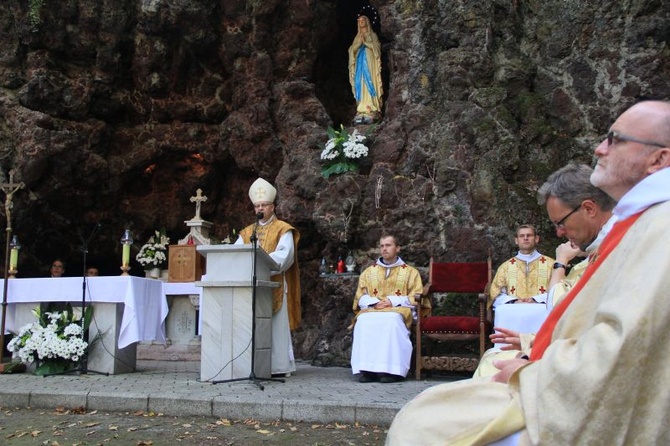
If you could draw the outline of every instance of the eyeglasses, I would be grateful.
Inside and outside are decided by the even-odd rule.
[[[565,229],[564,225],[567,219],[576,212],[582,207],[581,203],[576,207],[569,213],[560,220],[557,222],[553,223],[556,229]]]
[[[607,136],[608,147],[620,141],[624,141],[633,142],[645,145],[649,145],[658,147],[663,148],[668,146],[665,144],[649,141],[643,140],[633,137],[624,135],[612,130],[610,130]]]

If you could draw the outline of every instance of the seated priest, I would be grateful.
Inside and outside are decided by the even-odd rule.
[[[409,371],[413,346],[410,340],[410,330],[414,317],[413,310],[416,303],[415,296],[421,295],[423,287],[419,272],[414,268],[406,264],[398,255],[401,249],[396,237],[392,235],[382,235],[379,244],[381,255],[374,264],[362,271],[353,304],[353,309],[355,313],[351,365],[353,374],[360,373],[359,382],[368,382],[379,381],[383,383],[389,383],[403,380]]]
[[[589,181],[619,202],[612,211],[617,220],[603,240],[581,278],[549,315],[536,336],[529,359],[519,358],[494,362],[500,370],[496,375],[434,386],[415,397],[398,412],[387,434],[386,445],[429,444],[580,445],[585,444],[670,444],[670,426],[667,422],[668,398],[661,385],[670,374],[670,361],[663,352],[670,335],[670,303],[668,299],[670,259],[666,251],[670,243],[670,147],[670,101],[643,101],[632,106],[617,118],[593,153],[598,161]],[[554,222],[561,223],[562,216],[549,214]]]
[[[574,265],[566,275],[567,265],[577,256],[592,255],[617,219],[612,214],[612,210],[616,203],[611,197],[589,182],[593,169],[586,165],[569,164],[551,175],[538,191],[538,202],[546,207],[549,216],[555,227],[558,236],[567,238],[569,240],[556,248],[556,261],[564,266],[553,269],[547,301],[547,313],[555,306],[579,280],[589,263],[589,257]],[[530,354],[534,333],[523,333],[503,327],[496,327],[491,339],[496,347],[489,349],[481,359],[474,376],[491,376],[499,371],[493,365],[493,360],[508,359]],[[580,211],[575,213],[567,219],[561,218],[577,206],[581,207]]]
[[[508,328],[524,332],[532,332],[537,331],[546,317],[546,310],[545,303],[553,268],[560,267],[553,259],[538,252],[536,248],[540,238],[536,230],[532,225],[525,224],[518,227],[515,233],[514,241],[519,249],[517,254],[500,265],[491,284],[489,306],[494,312],[494,325]],[[542,304],[540,305],[522,305],[524,304]]]

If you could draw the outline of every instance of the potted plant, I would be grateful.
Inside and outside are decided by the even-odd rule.
[[[322,175],[326,178],[334,174],[342,174],[348,172],[358,172],[359,168],[359,160],[367,156],[369,151],[368,147],[364,144],[366,137],[360,134],[356,128],[350,135],[341,124],[339,131],[328,126],[328,134],[329,138],[320,156],[324,164],[322,168]]]
[[[68,303],[64,311],[41,311],[39,307],[31,311],[37,317],[37,321],[23,326],[8,344],[8,350],[17,354],[23,362],[36,364],[35,374],[42,375],[63,372],[74,368],[86,353],[89,346],[83,335],[90,325],[93,310],[91,306],[87,307],[82,321],[81,316],[74,313],[71,305]]]
[[[154,231],[154,235],[150,237],[147,243],[142,246],[136,257],[136,259],[148,273],[148,277],[159,278],[160,276],[160,270],[166,268],[168,260],[167,252],[170,239],[166,235],[164,230],[159,231]]]

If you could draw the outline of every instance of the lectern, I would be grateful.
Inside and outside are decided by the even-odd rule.
[[[252,307],[254,254],[252,245],[197,245],[197,252],[206,257],[207,273],[204,279],[194,284],[203,287],[201,306],[201,381],[215,381],[246,378],[251,375],[252,353],[254,357],[254,375],[263,378],[271,376],[271,342],[272,299],[273,289],[280,285],[270,280],[271,272],[279,270],[279,266],[261,249],[256,250],[256,307],[254,312]],[[255,339],[252,343],[252,328],[255,325]],[[252,318],[255,313],[255,324]]]

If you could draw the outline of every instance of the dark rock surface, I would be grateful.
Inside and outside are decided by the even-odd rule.
[[[251,222],[254,213],[247,199],[247,188],[259,174],[279,187],[278,215],[300,229],[304,324],[295,335],[296,355],[328,365],[348,364],[351,280],[321,282],[316,273],[322,256],[332,260],[352,249],[360,264],[369,263],[382,230],[401,235],[404,259],[425,268],[431,255],[441,259],[478,260],[492,247],[496,264],[513,253],[512,231],[517,223],[534,222],[544,238],[542,248],[550,254],[558,241],[543,210],[536,203],[535,190],[552,171],[570,161],[590,162],[593,149],[617,114],[640,98],[670,98],[670,3],[661,0],[618,2],[588,0],[459,2],[384,0],[373,2],[380,14],[385,86],[384,118],[377,126],[359,128],[371,133],[370,155],[358,173],[322,178],[320,159],[328,125],[351,127],[355,106],[348,80],[346,51],[355,33],[355,16],[362,3],[348,0],[104,1],[10,1],[0,9],[0,169],[6,182],[10,168],[26,188],[14,194],[13,227],[22,242],[20,275],[43,275],[53,256],[68,259],[70,276],[79,274],[81,243],[99,221],[105,227],[89,247],[90,257],[107,274],[117,274],[123,228],[133,229],[138,249],[154,229],[165,228],[174,241],[183,236],[194,209],[189,199],[199,187],[207,197],[201,216],[214,223],[214,235],[221,238]]]

